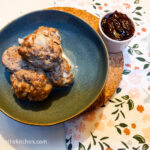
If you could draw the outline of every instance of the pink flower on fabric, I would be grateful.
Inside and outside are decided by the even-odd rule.
[[[150,114],[145,114],[143,117],[143,121],[146,122],[148,121],[149,123],[150,119]]]
[[[114,10],[116,10],[120,12],[123,12],[124,14],[124,8],[119,4],[117,5],[112,6],[112,10],[116,11]]]
[[[85,1],[80,1],[76,4],[80,7],[84,7],[86,5]]]
[[[112,0],[112,3],[120,3],[122,1],[120,0]]]
[[[131,64],[125,64],[125,66],[131,68]]]
[[[56,0],[59,2],[64,2],[66,0]]]
[[[76,130],[80,132],[85,132],[83,131],[87,128],[85,128],[85,124],[82,122],[80,122],[80,124],[75,126]]]
[[[145,138],[147,142],[148,140],[150,143],[150,126],[142,130]]]
[[[124,59],[129,59],[129,55],[128,54],[124,54]]]
[[[86,121],[93,122],[94,121],[96,117],[96,113],[93,111],[94,112],[89,112],[84,114],[83,116],[83,120]]]
[[[140,97],[140,93],[138,89],[137,88],[133,88],[128,91],[130,92],[128,92],[130,97],[132,98],[130,99],[135,99]]]
[[[100,120],[105,120],[106,118],[106,117],[102,112],[99,116]]]
[[[80,1],[76,4],[80,4],[78,5],[82,7],[84,4],[84,8],[88,7],[87,8],[93,4],[94,3],[90,0],[83,0],[85,1]],[[75,1],[76,1],[77,0],[75,0]]]
[[[73,136],[73,137],[76,141],[80,140],[80,136],[81,138],[80,134],[76,134],[76,132]]]
[[[111,128],[114,127],[114,122],[111,120],[110,120],[107,122],[107,126]]]
[[[123,80],[122,79],[120,86],[122,88],[126,88],[128,84],[127,81]]]
[[[128,77],[128,81],[133,84],[139,84],[141,81],[141,76],[135,73],[131,73]]]
[[[67,129],[66,131],[66,135],[68,135],[72,134],[72,129]]]
[[[148,54],[149,58],[150,56],[150,51]]]
[[[135,59],[132,59],[131,62],[132,65],[136,65],[137,63]]]

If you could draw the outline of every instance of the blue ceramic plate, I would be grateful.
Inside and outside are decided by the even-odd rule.
[[[40,26],[45,26],[57,28],[59,30],[62,40],[62,47],[65,53],[70,59],[73,65],[73,72],[75,76],[75,81],[73,85],[67,88],[58,89],[54,89],[47,99],[45,101],[38,103],[26,101],[21,101],[16,98],[11,88],[10,79],[10,75],[2,64],[1,59],[0,62],[0,110],[10,117],[18,121],[29,124],[36,125],[51,125],[59,123],[67,120],[72,118],[87,109],[96,99],[100,94],[103,88],[105,83],[108,70],[108,54],[103,42],[97,33],[86,23],[80,19],[70,14],[59,11],[53,10],[43,10],[30,13],[19,18],[9,24],[1,30],[0,35],[0,60],[4,50],[13,45],[18,45],[18,38],[23,38],[34,31]]]

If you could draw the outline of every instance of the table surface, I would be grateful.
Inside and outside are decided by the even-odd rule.
[[[11,150],[23,150],[34,149],[38,150],[42,149],[46,150],[47,148],[50,150],[66,150],[65,143],[65,138],[63,124],[61,124],[53,126],[45,127],[31,126],[20,123],[17,122],[4,115],[4,114],[0,112],[0,149]],[[0,0],[0,15],[1,13],[0,22],[0,28],[1,28],[9,22],[16,18],[17,17],[22,15],[25,13],[35,10],[42,9],[55,6],[55,0],[43,0],[45,1],[39,0],[12,0],[14,1],[6,0]],[[21,140],[24,142],[28,140],[33,140],[36,142],[35,140],[42,140],[40,141],[46,140],[46,144],[33,144],[35,143],[29,144],[14,144],[13,142],[17,143],[18,142],[13,140]],[[145,8],[147,19],[150,25],[150,11],[149,7],[150,5],[150,1],[146,0],[141,0],[141,2]]]

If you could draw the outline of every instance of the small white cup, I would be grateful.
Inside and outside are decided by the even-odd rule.
[[[102,21],[105,16],[113,13],[114,12],[109,12],[111,13],[108,13],[103,16],[102,17],[99,22],[99,28],[101,36],[103,39],[107,47],[109,53],[116,53],[121,52],[127,47],[134,37],[135,36],[135,30],[133,35],[133,36],[126,40],[118,41],[114,39],[112,39],[105,34],[102,29],[101,24]],[[134,22],[128,15],[128,17],[132,22],[134,26],[134,28],[136,31],[136,27]]]

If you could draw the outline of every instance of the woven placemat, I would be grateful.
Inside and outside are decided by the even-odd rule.
[[[100,96],[97,100],[87,111],[91,111],[92,110],[100,107],[101,106],[110,99],[115,92],[120,82],[122,76],[123,68],[123,57],[122,53],[118,53],[114,54],[109,54],[109,72],[106,84],[103,90],[103,91]],[[76,16],[87,22],[87,23],[99,33],[99,18],[83,10],[78,9],[69,7],[54,7],[50,8],[47,9],[51,9],[58,10],[62,11],[67,12]]]

